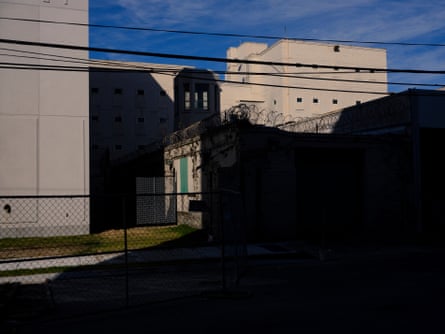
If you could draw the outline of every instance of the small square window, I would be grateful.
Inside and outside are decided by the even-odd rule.
[[[356,101],[356,105],[358,105],[362,103],[360,102],[362,101],[358,100]]]
[[[123,92],[121,88],[117,88],[115,89],[114,90],[114,94],[117,95],[122,95]]]
[[[313,103],[319,103],[319,102],[318,98],[313,98]]]
[[[145,93],[143,89],[139,89],[138,91],[137,89],[137,95],[139,96],[143,96],[144,94]]]
[[[337,99],[333,99],[332,102],[334,104],[338,104],[338,100]]]
[[[298,103],[302,103],[303,102],[303,98],[301,97],[297,97],[296,102]]]

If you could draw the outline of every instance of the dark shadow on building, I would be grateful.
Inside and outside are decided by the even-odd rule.
[[[135,193],[135,179],[139,176],[162,176],[162,147],[159,146],[164,136],[173,130],[173,122],[174,104],[172,99],[173,91],[173,77],[170,83],[161,83],[149,69],[135,69],[131,66],[127,69],[121,64],[117,64],[121,67],[117,69],[100,67],[90,69],[90,157],[91,233],[113,228],[123,214],[115,209],[122,207],[121,203],[113,203],[116,199],[112,195],[118,193]],[[126,211],[133,212],[133,202]]]

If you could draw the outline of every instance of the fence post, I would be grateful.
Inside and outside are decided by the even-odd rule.
[[[219,205],[221,221],[221,259],[222,281],[222,289],[223,293],[226,292],[227,287],[226,280],[225,256],[225,229],[224,227],[225,223],[225,219],[223,205],[223,196],[221,190],[219,193]]]
[[[128,242],[127,233],[126,212],[126,202],[125,204],[126,199],[125,195],[123,195],[122,200],[122,215],[124,234],[124,245],[125,273],[125,306],[128,307],[129,303],[129,284],[128,259]]]

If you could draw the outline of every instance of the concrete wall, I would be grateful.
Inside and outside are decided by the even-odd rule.
[[[432,128],[441,129],[445,128],[445,95],[443,90],[435,92],[433,91],[417,91],[415,90],[411,92],[414,98],[413,102],[417,108],[418,118],[420,127],[425,128]]]
[[[178,223],[183,224],[187,224],[197,228],[203,228],[201,213],[189,211],[189,200],[202,200],[202,195],[189,193],[198,193],[203,191],[202,158],[202,154],[201,147],[202,143],[199,136],[198,136],[185,141],[165,148],[164,158],[165,164],[165,176],[176,178],[176,189],[173,189],[173,192],[178,194],[177,199]]]
[[[19,195],[79,195],[89,194],[89,139],[88,72],[50,71],[31,69],[0,69],[0,196]],[[7,17],[88,23],[88,0],[75,1],[55,0],[47,1],[25,0],[0,1],[0,12]],[[1,38],[41,42],[70,44],[88,46],[88,28],[80,26],[76,27],[41,23],[0,20],[0,34]],[[9,49],[0,56],[0,61],[19,64],[35,65],[82,66],[64,57],[68,56],[83,60],[88,58],[88,52],[52,49],[50,48],[17,46],[13,44],[2,44],[1,47]],[[79,234],[88,232],[88,210],[66,226],[64,230]],[[41,218],[31,220],[36,224],[49,224]],[[2,228],[7,228],[6,224],[1,224]]]
[[[399,240],[413,235],[416,230],[415,225],[414,199],[413,195],[414,189],[412,169],[412,160],[410,142],[398,142],[379,145],[371,145],[365,152],[364,158],[363,199],[363,228],[369,235],[381,240]]]
[[[362,241],[402,240],[416,233],[413,218],[413,182],[411,164],[410,143],[402,138],[376,141],[356,138],[331,139],[322,136],[318,137],[304,136],[294,137],[265,131],[261,134],[247,133],[241,137],[242,147],[240,169],[246,211],[244,219],[250,240],[261,239],[279,240],[290,239],[311,240],[317,243],[343,241],[354,243]]]
[[[171,70],[177,67],[165,65],[143,63],[129,63],[105,61],[95,61],[90,73],[90,102],[92,150],[92,157],[97,160],[100,153],[109,150],[109,159],[114,160],[141,149],[152,143],[160,140],[166,135],[172,132],[174,117],[174,77],[165,74],[153,73],[141,69],[152,67],[158,70]]]
[[[283,121],[290,121],[321,114],[334,110],[342,108],[381,97],[383,94],[369,94],[364,92],[387,93],[387,87],[385,83],[388,79],[385,72],[377,72],[333,69],[245,64],[230,64],[227,70],[236,72],[267,73],[276,75],[264,75],[228,74],[225,79],[247,83],[261,83],[273,86],[260,86],[252,85],[250,91],[234,92],[228,89],[222,89],[222,106],[234,105],[240,100],[256,100],[260,95],[264,101],[262,107],[266,112],[277,111],[282,114]],[[290,63],[312,64],[369,68],[387,68],[385,49],[368,48],[340,45],[336,47],[332,44],[281,40],[266,49],[263,43],[243,43],[237,48],[230,48],[227,53],[227,57],[251,60],[255,60]],[[346,91],[357,91],[360,93],[351,93]],[[348,82],[340,80],[354,80]],[[272,87],[277,85],[282,87]]]

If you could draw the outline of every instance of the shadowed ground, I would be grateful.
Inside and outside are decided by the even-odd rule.
[[[195,293],[191,285],[189,294],[161,302],[154,302],[132,307],[92,313],[83,312],[77,315],[62,309],[48,309],[37,316],[20,318],[14,322],[9,321],[5,325],[6,332],[25,333],[111,333],[134,332],[167,333],[189,332],[198,333],[261,333],[265,332],[282,333],[315,333],[338,331],[360,333],[443,333],[445,329],[442,319],[445,309],[443,300],[445,295],[445,268],[443,248],[419,247],[415,249],[404,248],[379,249],[339,252],[323,262],[316,258],[271,257],[250,259],[240,285],[237,289],[231,288],[224,292],[220,290],[218,281],[211,281],[219,276],[210,277],[202,273],[213,273],[207,266],[215,268],[214,263],[202,263],[193,268],[186,265],[178,265],[176,270],[162,271],[162,279],[174,280],[191,273],[197,284],[211,284],[205,293]]]

